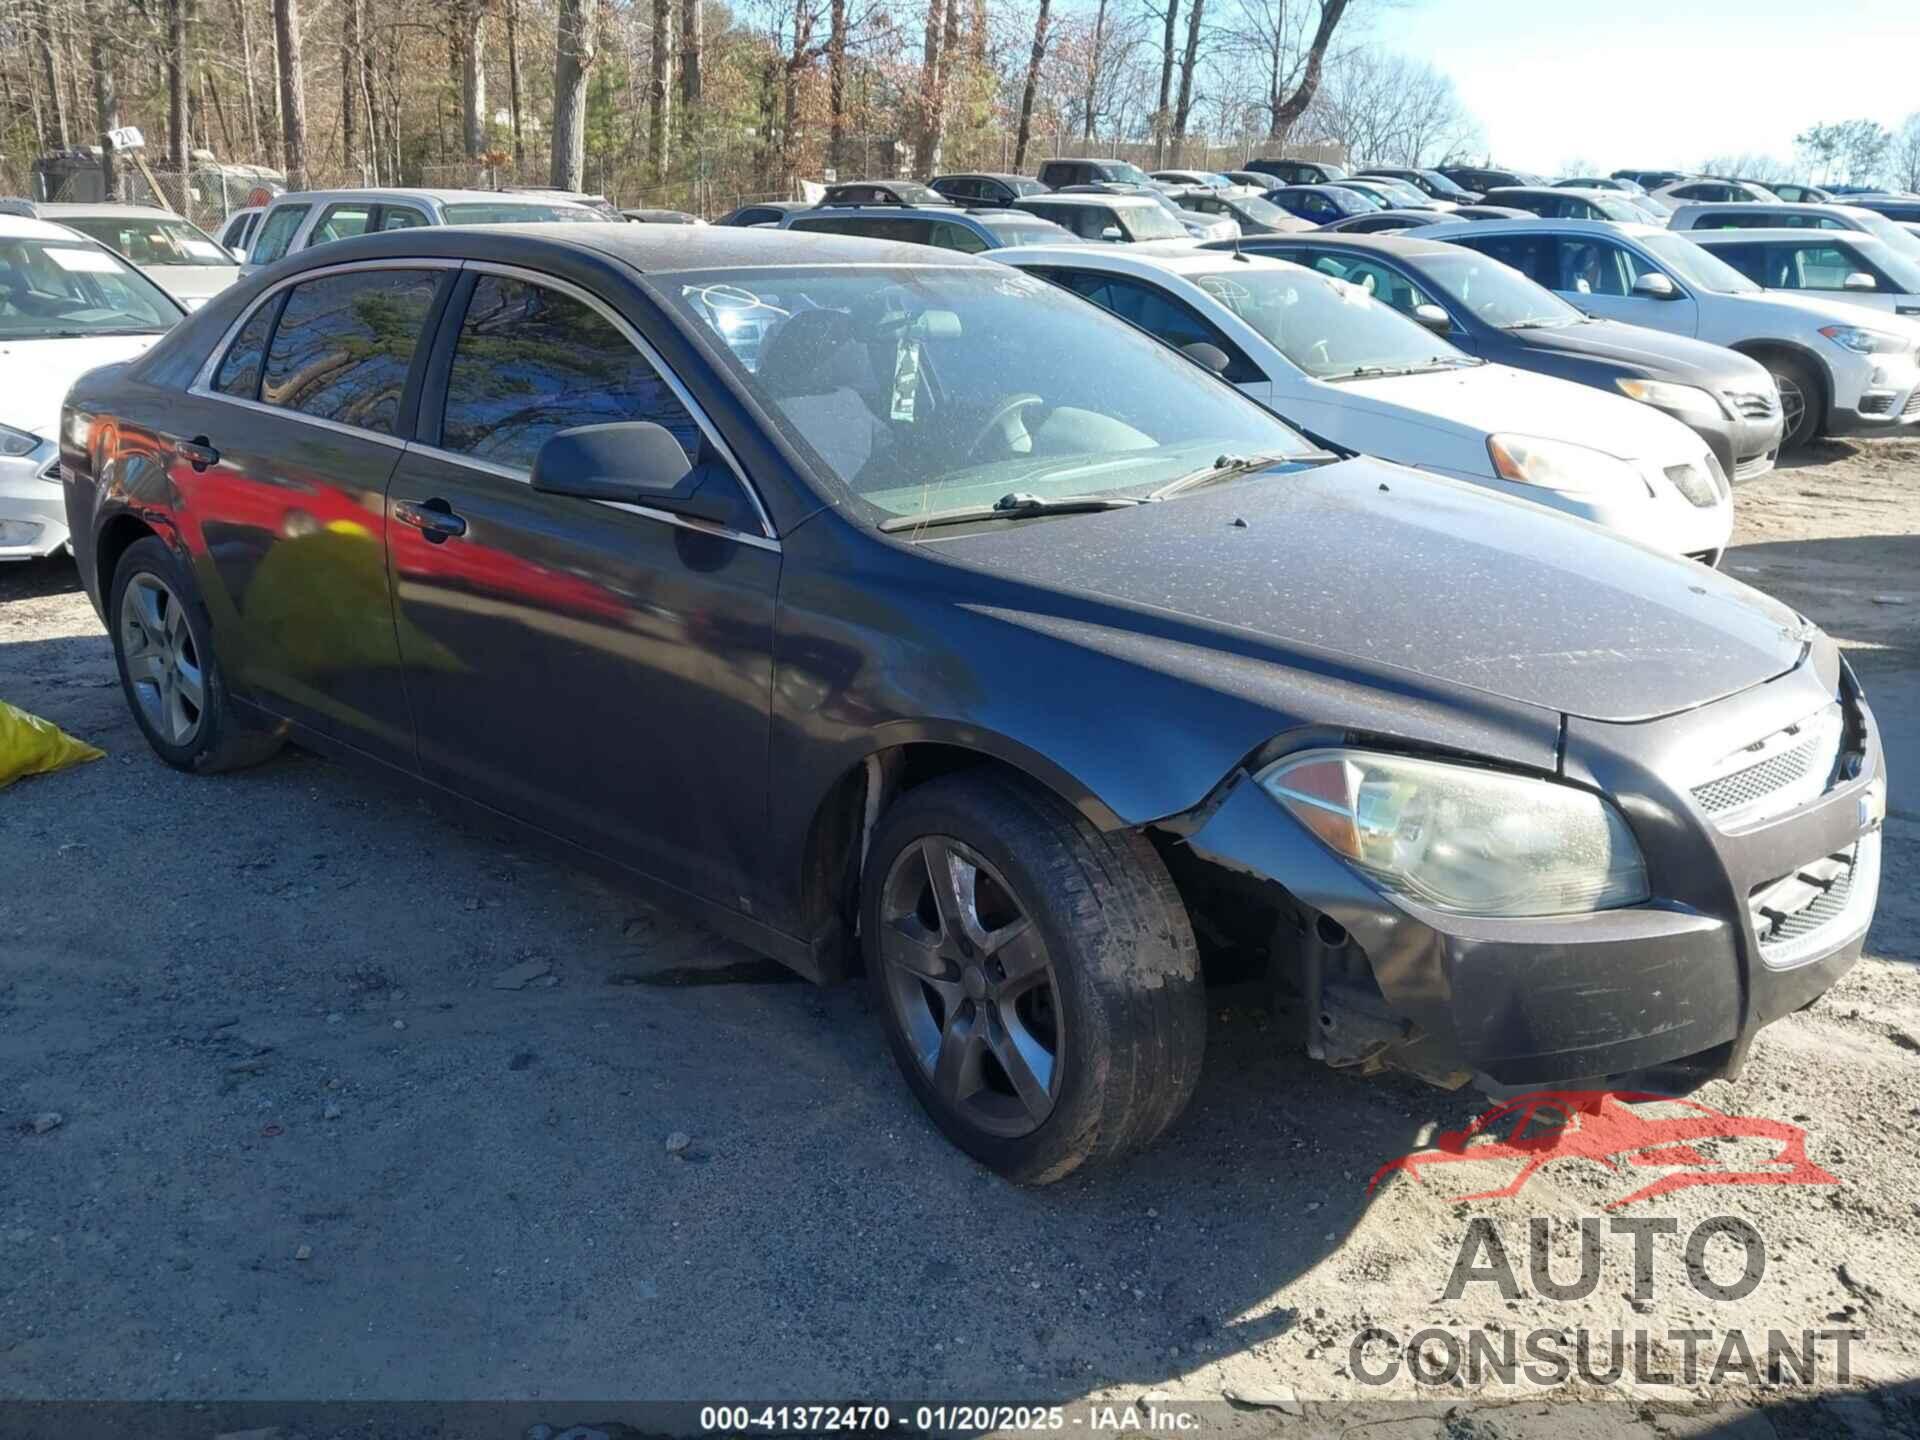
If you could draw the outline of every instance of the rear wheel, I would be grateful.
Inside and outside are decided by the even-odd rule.
[[[1819,432],[1824,419],[1824,398],[1818,377],[1806,362],[1784,355],[1768,355],[1763,360],[1780,392],[1784,425],[1781,450],[1796,448],[1812,440]]]
[[[907,793],[882,819],[869,848],[862,893],[862,940],[870,983],[898,1064],[922,1105],[951,1140],[990,1167],[1023,1182],[1046,1183],[1153,1141],[1182,1113],[1197,1083],[1205,1040],[1205,1005],[1192,929],[1162,861],[1138,833],[1103,834],[1053,796],[997,774],[972,773],[936,780]]]
[[[109,614],[117,666],[130,709],[155,753],[175,767],[196,772],[217,772],[259,763],[281,748],[284,733],[249,728],[232,709],[212,644],[211,629],[188,574],[160,539],[149,537],[129,546],[114,569]]]

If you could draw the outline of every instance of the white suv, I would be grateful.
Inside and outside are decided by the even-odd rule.
[[[419,189],[348,189],[344,190],[288,192],[275,198],[251,235],[251,249],[241,275],[246,276],[294,251],[365,233],[433,225],[474,225],[555,221],[600,222],[604,217],[586,206],[559,199],[544,199],[508,192]]]
[[[1510,265],[1589,314],[1707,340],[1745,353],[1765,365],[1779,387],[1786,430],[1782,448],[1792,448],[1820,434],[1885,434],[1920,421],[1920,325],[1898,316],[1865,315],[1857,305],[1764,289],[1684,235],[1652,226],[1608,222],[1535,220],[1427,226],[1421,237],[1463,245]]]

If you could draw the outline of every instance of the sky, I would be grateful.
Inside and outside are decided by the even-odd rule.
[[[1465,105],[1479,120],[1494,162],[1553,174],[1578,157],[1605,169],[1697,167],[1708,156],[1759,153],[1793,160],[1793,136],[1813,123],[1867,117],[1892,127],[1920,108],[1920,4],[1913,0],[1401,0],[1374,13],[1371,37],[1450,74]]]

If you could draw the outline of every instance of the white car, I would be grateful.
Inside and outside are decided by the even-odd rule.
[[[1782,447],[1789,450],[1820,434],[1887,434],[1920,420],[1920,325],[1898,316],[1874,317],[1839,299],[1767,291],[1706,250],[1688,235],[1647,225],[1571,220],[1506,221],[1427,226],[1421,237],[1462,245],[1502,261],[1591,315],[1693,337],[1732,348],[1763,363],[1775,379],[1787,428]]]
[[[235,256],[237,262],[244,263],[250,244],[251,238],[260,218],[267,211],[265,204],[232,211],[226,218],[217,237],[220,244]]]
[[[1730,481],[1699,436],[1673,418],[1616,394],[1477,360],[1372,296],[1369,290],[1284,261],[1184,245],[1141,247],[1028,247],[992,252],[990,257],[1060,284],[1181,349],[1296,425],[1340,446],[1456,478],[1579,517],[1663,550],[1717,564],[1733,530]]]
[[[1847,303],[1891,315],[1920,318],[1920,258],[1863,231],[1785,228],[1694,231],[1688,237],[1767,290]]]
[[[165,291],[105,247],[59,224],[0,214],[0,382],[0,561],[37,559],[67,547],[69,535],[59,468],[59,427],[62,403],[72,382],[87,370],[140,355],[186,313]]]
[[[292,252],[365,233],[433,225],[482,225],[562,221],[601,223],[605,218],[597,210],[562,199],[542,199],[511,192],[400,188],[289,192],[275,197],[253,232],[248,258],[241,271],[246,276]]]
[[[140,268],[190,310],[197,308],[239,278],[239,265],[230,252],[206,233],[171,211],[147,206],[112,204],[48,203],[35,206],[38,217],[70,228],[108,247]]]

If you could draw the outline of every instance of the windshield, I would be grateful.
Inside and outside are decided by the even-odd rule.
[[[1179,207],[1167,197],[1159,196],[1160,205],[1133,205],[1122,208],[1118,218],[1130,239],[1137,241],[1186,238],[1187,232],[1179,216]]]
[[[1421,257],[1419,276],[1488,323],[1502,329],[1555,327],[1586,322],[1585,315],[1515,269],[1469,250],[1455,255]]]
[[[1220,455],[1306,455],[1314,448],[1271,414],[1170,348],[1066,291],[1010,268],[980,264],[947,268],[866,266],[692,273],[671,277],[678,308],[715,337],[753,398],[805,455],[831,495],[873,522],[995,502],[1015,491],[1039,497],[1138,495],[1215,463]]]
[[[1438,191],[1443,198],[1460,199],[1471,193],[1458,185],[1446,176],[1435,170],[1420,170],[1420,174],[1434,190]]]
[[[1122,182],[1145,186],[1151,186],[1153,182],[1150,176],[1139,167],[1129,162],[1117,161],[1105,165],[1103,177],[1108,182]]]
[[[1282,224],[1291,218],[1287,211],[1260,196],[1237,197],[1224,202],[1237,217],[1263,224]]]
[[[198,266],[233,267],[236,263],[232,256],[198,228],[181,219],[152,217],[72,216],[56,221],[97,241],[140,266]]]
[[[997,218],[976,217],[981,225],[992,233],[1004,247],[1074,243],[1077,237],[1073,233],[1058,225],[1036,218],[1020,220],[1004,220]]]
[[[1320,162],[1318,167],[1327,180],[1335,180],[1347,177],[1350,172],[1342,166],[1334,163]]]
[[[1872,211],[1857,208],[1851,215],[1862,230],[1879,238],[1892,250],[1904,256],[1920,257],[1920,238],[1904,226]]]
[[[1694,242],[1672,233],[1638,235],[1635,239],[1663,266],[1684,281],[1710,291],[1725,293],[1759,293],[1762,288]]]
[[[1644,223],[1648,218],[1649,212],[1627,200],[1616,196],[1589,192],[1582,197],[1597,210],[1610,219],[1639,223]]]
[[[161,333],[181,317],[181,309],[149,280],[100,246],[77,239],[70,244],[32,239],[0,241],[0,341],[99,335]]]
[[[1467,357],[1444,340],[1375,299],[1368,288],[1297,268],[1238,267],[1189,277],[1281,351],[1287,359],[1309,375],[1324,379],[1356,378],[1367,373],[1394,373],[1464,361]]]
[[[1375,210],[1389,208],[1385,202],[1362,192],[1340,186],[1324,186],[1319,189],[1345,216],[1369,213]]]
[[[444,204],[441,209],[447,225],[481,225],[531,223],[555,221],[572,222],[598,222],[601,217],[584,206],[552,204],[503,202],[464,202]]]

